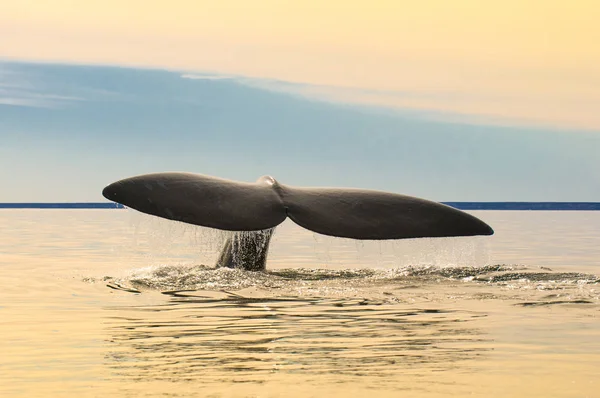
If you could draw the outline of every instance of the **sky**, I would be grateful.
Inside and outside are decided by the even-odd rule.
[[[0,202],[100,200],[101,187],[116,179],[150,171],[185,170],[249,181],[268,173],[288,184],[367,187],[417,195],[439,200],[600,200],[600,67],[600,25],[595,21],[600,9],[598,1],[418,1],[220,1],[54,1],[3,0],[0,4],[0,140]]]
[[[20,59],[188,69],[337,87],[373,90],[370,95],[353,94],[351,99],[394,106],[431,109],[467,115],[475,114],[492,120],[596,130],[600,129],[600,92],[596,89],[600,84],[600,26],[597,22],[600,6],[597,0],[455,0],[391,1],[371,0],[290,1],[282,0],[224,0],[219,2],[196,0],[100,0],[2,0],[0,6],[0,56]],[[384,91],[383,95],[374,95],[373,91]]]

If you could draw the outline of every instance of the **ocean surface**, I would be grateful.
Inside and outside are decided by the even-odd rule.
[[[497,233],[490,237],[409,240],[389,242],[363,242],[326,237],[308,232],[288,221],[278,227],[271,245],[267,273],[211,268],[227,234],[159,219],[123,209],[1,209],[0,222],[0,397],[76,396],[81,397],[365,397],[600,397],[600,211],[469,211],[491,225]]]

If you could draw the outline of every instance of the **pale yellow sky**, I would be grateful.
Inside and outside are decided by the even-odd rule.
[[[405,92],[411,95],[363,94],[342,90],[335,96],[339,99],[488,117],[501,122],[600,130],[600,3],[596,0],[451,0],[392,1],[334,0],[325,1],[224,0],[220,1],[84,0],[3,0],[0,4],[0,56],[7,58],[162,67],[207,71],[325,85]]]

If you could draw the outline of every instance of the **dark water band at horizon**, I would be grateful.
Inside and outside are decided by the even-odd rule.
[[[461,210],[518,210],[561,211],[600,211],[600,202],[440,202],[442,203]],[[126,207],[117,203],[95,202],[73,202],[71,203],[0,203],[0,209],[121,209]]]

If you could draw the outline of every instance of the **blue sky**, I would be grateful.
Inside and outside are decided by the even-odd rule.
[[[195,74],[183,71],[96,66],[15,62],[0,62],[0,202],[55,201],[100,201],[102,187],[115,180],[137,174],[162,171],[187,171],[252,182],[262,175],[270,174],[286,185],[341,186],[378,189],[448,201],[600,201],[600,132],[496,125],[466,120],[461,115],[428,113],[335,102],[335,95],[320,96],[321,88],[308,85],[290,85],[280,81],[226,76]]]

